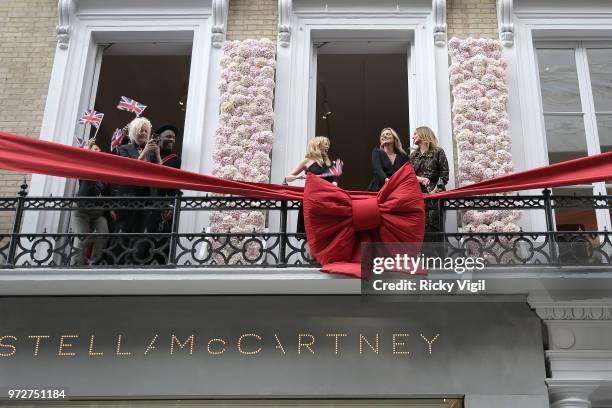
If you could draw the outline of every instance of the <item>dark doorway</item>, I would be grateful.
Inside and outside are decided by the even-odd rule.
[[[105,114],[103,121],[96,138],[97,143],[103,151],[110,151],[111,138],[115,128],[121,128],[130,122],[136,115],[116,108],[122,95],[148,106],[141,115],[150,120],[154,129],[166,124],[172,124],[179,129],[175,149],[180,155],[182,144],[191,58],[191,43],[148,43],[144,44],[112,44],[105,49],[102,59],[94,109]],[[91,129],[92,137],[96,129]]]
[[[316,134],[328,136],[331,140],[330,159],[340,158],[345,162],[344,173],[339,182],[342,188],[354,190],[365,190],[371,178],[371,150],[377,146],[381,130],[386,127],[393,127],[398,133],[407,152],[409,143],[408,80],[406,53],[371,53],[375,48],[370,44],[366,49],[367,53],[348,53],[336,52],[338,48],[330,47],[333,53],[323,51],[328,44],[320,47],[317,55]],[[397,44],[396,48],[408,49],[406,44]]]

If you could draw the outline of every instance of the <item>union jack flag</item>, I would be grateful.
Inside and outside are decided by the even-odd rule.
[[[86,148],[86,141],[82,138],[76,135],[75,134],[74,138],[76,142],[76,147],[82,148]]]
[[[121,129],[120,128],[116,128],[113,134],[111,141],[111,151],[120,146],[121,146],[123,138],[123,134]]]
[[[105,115],[92,109],[84,112],[82,116],[79,120],[78,123],[87,125],[88,124],[97,128],[100,126],[104,116]]]
[[[335,177],[339,177],[343,172],[343,164],[342,160],[338,159],[337,159],[334,166],[330,167],[327,171],[320,175],[320,177],[328,177],[332,176]]]
[[[138,117],[145,110],[147,106],[136,101],[130,98],[122,96],[117,107],[120,110],[127,111],[134,114]]]

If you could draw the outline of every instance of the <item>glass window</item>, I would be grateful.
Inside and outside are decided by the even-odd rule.
[[[549,164],[555,163],[601,153],[612,151],[612,46],[606,48],[596,44],[600,48],[592,48],[584,42],[577,42],[575,47],[559,48],[536,47],[536,52],[541,90],[542,104]],[[555,211],[555,220],[558,230],[602,230],[610,225],[610,211],[577,207],[560,208]],[[605,182],[595,183],[591,186],[579,186],[553,189],[553,194],[562,195],[579,195],[608,194],[612,193],[612,180]]]
[[[608,49],[588,49],[588,60],[591,84],[593,94],[594,106],[596,112],[612,112],[612,48]]]
[[[612,151],[612,114],[597,114],[597,125],[598,133],[600,144],[600,149],[602,153]]]
[[[576,66],[575,53],[574,49],[538,49],[537,51],[543,108],[545,112],[581,112],[580,94]]]
[[[564,200],[567,206],[555,210],[555,220],[557,231],[598,231],[598,226],[595,209],[589,208],[581,208],[579,199],[575,201],[575,206],[569,206],[574,204],[574,200]],[[593,189],[589,187],[562,187],[562,188],[552,188],[552,194],[558,196],[589,196],[593,195]]]
[[[583,119],[582,115],[576,116],[568,116],[549,114],[545,114],[545,123],[549,162],[551,164],[563,161],[584,157],[588,155]]]

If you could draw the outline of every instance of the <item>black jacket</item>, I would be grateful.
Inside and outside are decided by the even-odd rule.
[[[120,196],[133,197],[138,196],[150,196],[152,193],[149,187],[126,185],[115,185],[113,189],[113,196]],[[117,153],[119,156],[131,158],[137,160],[140,154],[137,148],[132,142],[121,146],[117,149]],[[157,161],[154,152],[150,152],[150,153],[145,161],[157,163]]]
[[[78,191],[76,195],[78,197],[94,197],[103,196],[108,194],[108,184],[98,181],[83,180],[79,180],[79,186]]]
[[[372,152],[372,161],[373,177],[367,189],[369,191],[379,191],[383,186],[385,182],[385,179],[389,178],[406,163],[408,162],[408,155],[398,152],[393,163],[392,164],[385,151],[378,148],[375,148]]]

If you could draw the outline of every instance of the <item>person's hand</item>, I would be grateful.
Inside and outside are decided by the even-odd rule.
[[[418,179],[419,183],[426,187],[430,184],[430,180],[428,178],[422,177],[417,176],[417,181]]]
[[[154,140],[150,140],[145,146],[139,158],[141,160],[147,159],[146,158],[146,156],[151,152],[155,152],[156,156],[158,156],[159,158],[160,153],[160,149],[156,142]]]
[[[337,181],[333,181],[332,184],[336,186],[338,186],[338,182]]]

